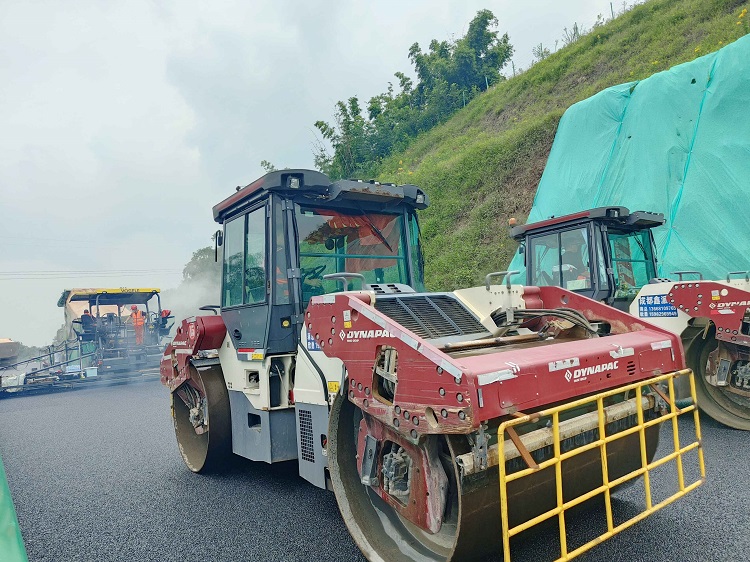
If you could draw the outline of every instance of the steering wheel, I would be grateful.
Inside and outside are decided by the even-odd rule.
[[[155,323],[158,319],[159,317],[157,313],[153,311],[150,311],[149,314],[149,321]]]
[[[322,274],[325,270],[327,266],[324,264],[315,267],[311,269],[303,269],[301,272],[301,280],[304,284],[304,282],[309,279],[322,279]]]
[[[539,270],[537,275],[537,279],[541,279],[546,285],[546,286],[550,286],[554,285],[554,281],[551,275],[547,272],[543,270]]]

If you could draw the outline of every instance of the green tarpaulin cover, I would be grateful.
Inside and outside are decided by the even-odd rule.
[[[636,82],[614,86],[570,107],[562,117],[528,220],[533,222],[599,206],[620,205],[636,210],[660,212],[666,216],[666,225],[654,230],[660,264],[659,275],[666,277],[678,270],[701,271],[706,278],[724,278],[729,271],[750,270],[750,36],[746,36],[718,51]],[[510,269],[523,269],[522,258],[516,255]]]

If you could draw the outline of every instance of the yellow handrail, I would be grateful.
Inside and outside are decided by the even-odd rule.
[[[498,427],[498,440],[501,450],[506,441],[505,437],[507,429],[547,417],[551,418],[553,438],[553,456],[534,467],[507,474],[506,462],[501,458],[499,465],[501,520],[502,524],[504,561],[511,562],[510,538],[557,515],[561,555],[556,561],[567,561],[599,544],[604,540],[629,527],[701,485],[705,479],[705,468],[698,411],[696,407],[696,391],[692,370],[685,369],[631,384],[528,415],[505,421]],[[553,466],[555,473],[556,507],[513,527],[509,527],[509,512],[507,484]],[[644,388],[667,381],[668,396],[664,396],[659,390],[658,395],[668,398],[669,412],[653,420],[645,420],[642,399],[635,400],[637,422],[634,426],[606,436],[605,399],[615,396],[622,396],[632,391],[640,398]],[[565,515],[567,510],[598,495],[604,495],[607,531],[572,551],[568,551]],[[602,484],[575,498],[565,501],[563,495],[562,462],[597,447],[600,451]],[[598,439],[563,453],[561,449],[560,430],[560,414],[589,405],[595,403],[598,415]],[[646,508],[637,515],[615,526],[612,510],[611,493],[613,488],[643,475]],[[607,445],[612,442],[637,433],[639,439],[641,467],[611,481],[607,459]],[[652,496],[650,470],[675,460],[678,477],[678,491],[655,505]],[[649,463],[646,441],[646,429],[671,421],[673,451]],[[693,412],[696,439],[682,448],[679,440],[678,416]],[[682,376],[689,377],[692,405],[681,409],[676,407],[674,379]],[[700,478],[686,486],[684,472],[683,455],[697,449]]]

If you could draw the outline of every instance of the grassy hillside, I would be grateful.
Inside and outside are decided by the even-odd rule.
[[[410,182],[425,188],[432,200],[432,206],[422,216],[428,286],[432,290],[445,290],[482,282],[485,273],[505,268],[515,250],[515,244],[508,239],[507,219],[512,216],[523,219],[529,212],[537,185],[543,171],[560,117],[569,106],[615,84],[638,80],[719,49],[750,31],[750,15],[745,16],[742,11],[750,6],[749,0],[652,0],[629,11],[533,66],[521,75],[503,82],[474,100],[449,121],[417,139],[408,150],[385,161],[378,176],[383,181]]]

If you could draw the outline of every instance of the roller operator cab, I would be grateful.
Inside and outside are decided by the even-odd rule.
[[[342,381],[343,367],[340,361],[327,359],[303,326],[303,311],[312,297],[334,292],[348,286],[385,294],[425,289],[416,210],[428,207],[428,197],[414,185],[392,185],[343,180],[332,183],[323,173],[306,170],[286,170],[269,173],[213,207],[214,217],[224,228],[215,237],[224,250],[220,317],[199,317],[179,330],[173,347],[181,345],[183,336],[213,338],[213,344],[203,340],[197,347],[203,350],[217,348],[216,357],[191,360],[191,368],[198,368],[200,379],[219,381],[218,388],[226,382],[227,398],[231,411],[231,442],[220,446],[248,458],[272,462],[294,459],[315,459],[300,465],[301,474],[320,487],[326,486],[326,439],[329,407]],[[186,463],[198,472],[213,458],[205,437],[193,456],[183,447]],[[187,384],[176,393],[186,399],[178,402],[176,408],[198,405],[200,399]],[[187,379],[187,371],[169,384],[174,390]],[[190,436],[194,427],[184,428]],[[176,355],[178,361],[189,355]]]
[[[678,336],[563,288],[495,284],[503,272],[489,273],[484,286],[439,293],[425,293],[416,211],[428,206],[428,198],[418,187],[343,180],[334,182],[317,171],[287,170],[267,174],[214,207],[214,217],[223,227],[216,240],[223,248],[223,277],[217,314],[184,319],[161,362],[162,382],[170,389],[176,437],[183,460],[194,473],[221,469],[229,453],[268,463],[297,459],[300,475],[318,487],[332,489],[352,537],[369,560],[465,561],[501,551],[510,562],[510,537],[552,518],[559,519],[561,557],[573,557],[636,521],[607,517],[602,535],[584,544],[567,545],[565,516],[568,510],[595,496],[611,507],[610,493],[664,463],[677,462],[678,492],[652,496],[650,479],[644,478],[647,501],[637,519],[662,507],[701,484],[704,472],[699,439],[678,438],[677,415],[689,414],[698,423],[695,407],[675,408],[673,390],[675,378],[688,377]],[[675,439],[667,457],[655,458],[660,422],[672,420]]]
[[[237,353],[271,355],[296,351],[301,327],[301,314],[312,296],[339,291],[345,283],[359,289],[365,284],[383,291],[392,291],[404,286],[423,291],[423,269],[418,240],[419,234],[415,210],[428,206],[427,196],[415,186],[398,186],[342,180],[332,184],[325,175],[316,172],[288,170],[269,174],[214,207],[214,218],[223,225],[223,278],[221,298],[221,313]]]
[[[523,253],[526,270],[526,284],[538,286],[559,286],[596,300],[605,302],[626,311],[639,290],[657,276],[657,261],[652,229],[665,223],[663,214],[640,211],[630,212],[626,207],[613,207],[602,207],[529,224],[513,226],[510,236],[520,244],[519,252]]]

